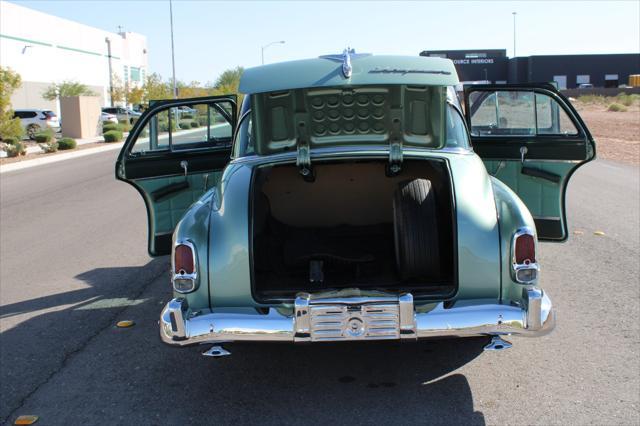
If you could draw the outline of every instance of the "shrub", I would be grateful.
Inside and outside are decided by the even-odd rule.
[[[638,96],[637,94],[630,94],[620,93],[616,96],[615,101],[620,103],[625,106],[632,106],[635,100]]]
[[[57,152],[59,147],[58,142],[54,141],[50,141],[52,142],[41,144],[39,144],[40,148],[45,152],[43,153],[48,153]]]
[[[199,126],[207,126],[208,122],[208,120],[206,116],[199,116],[197,119]]]
[[[44,130],[46,131],[39,132],[35,134],[35,141],[39,143],[46,143],[50,142],[53,138],[54,134],[51,130]]]
[[[602,103],[606,100],[603,96],[599,95],[582,95],[578,97],[578,101],[585,103]]]
[[[105,132],[113,130],[119,130],[119,124],[113,123],[114,122],[109,122],[109,124],[103,124],[103,132]]]
[[[118,123],[121,124],[129,124],[129,120],[127,119],[118,119]]]
[[[617,103],[613,103],[611,104],[610,104],[607,110],[613,112],[626,112],[627,110],[627,108],[623,105]]]
[[[6,150],[8,158],[9,157],[16,157],[22,155],[26,155],[26,148],[25,144],[19,141],[15,142],[17,143],[7,146]]]
[[[158,124],[158,128],[159,132],[168,132],[169,130],[169,126],[168,122],[159,122]],[[176,129],[176,124],[173,120],[171,123],[171,131],[175,131]]]
[[[14,137],[7,137],[3,139],[2,138],[2,143],[3,142],[10,145],[15,145],[15,144],[20,141],[16,138]]]
[[[105,140],[105,142],[118,142],[122,140],[123,138],[123,134],[121,131],[117,130],[111,130],[109,131],[104,133],[103,136]]]
[[[189,122],[191,123],[190,124],[191,128],[195,128],[199,127],[199,123],[197,121],[193,120]]]
[[[191,128],[190,121],[184,120],[186,121],[181,121],[179,124],[180,129],[186,130]]]
[[[192,119],[194,118],[193,114],[189,113],[185,113],[181,115],[181,118],[186,119]]]
[[[65,150],[72,149],[76,148],[77,144],[77,143],[74,138],[64,137],[58,141],[58,148],[61,150]]]
[[[119,119],[118,122],[117,129],[112,129],[114,130],[118,130],[122,132],[127,132],[131,129],[131,125],[127,119]]]

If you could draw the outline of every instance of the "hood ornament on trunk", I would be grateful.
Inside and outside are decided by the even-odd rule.
[[[344,49],[342,54],[330,55],[324,55],[319,58],[342,62],[342,73],[345,78],[351,78],[353,70],[352,65],[352,60],[361,57],[369,56],[372,54],[366,53],[360,54],[356,54],[355,49],[348,47]]]

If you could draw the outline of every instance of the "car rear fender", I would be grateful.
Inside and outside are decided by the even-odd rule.
[[[490,179],[480,158],[473,154],[453,154],[448,156],[453,182],[456,204],[458,251],[458,292],[455,300],[474,299],[499,299],[500,291],[500,241],[495,204]]]
[[[511,301],[518,302],[521,300],[524,286],[513,281],[510,270],[511,266],[511,246],[514,233],[519,229],[528,227],[533,230],[536,229],[534,219],[526,206],[518,196],[508,186],[498,179],[492,177],[491,180],[496,207],[498,214],[500,230],[501,260],[502,289],[501,296],[503,303],[507,303]],[[538,278],[529,287],[537,285]]]

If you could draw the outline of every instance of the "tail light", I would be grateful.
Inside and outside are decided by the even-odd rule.
[[[188,293],[194,291],[196,287],[197,274],[196,267],[196,254],[194,246],[189,242],[182,242],[175,245],[173,251],[172,264],[173,276],[172,280],[175,291],[181,293]]]
[[[523,284],[531,284],[537,279],[538,275],[539,267],[536,260],[536,240],[534,232],[529,228],[522,228],[514,233],[512,245],[512,275],[516,282]]]

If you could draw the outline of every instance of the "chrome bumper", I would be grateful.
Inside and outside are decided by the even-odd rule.
[[[253,309],[240,308],[232,312],[190,311],[185,300],[180,298],[171,300],[162,311],[160,319],[160,334],[162,341],[170,345],[182,346],[206,343],[244,341],[282,341],[293,342],[326,341],[383,340],[393,339],[412,340],[434,337],[460,337],[484,335],[505,335],[540,336],[549,333],[555,326],[555,314],[550,299],[539,288],[523,289],[523,307],[500,304],[468,304],[446,308],[440,302],[427,312],[415,311],[412,294],[366,297],[322,297],[306,294],[299,295],[296,300],[293,315],[285,315],[272,308],[267,314],[262,314]]]

